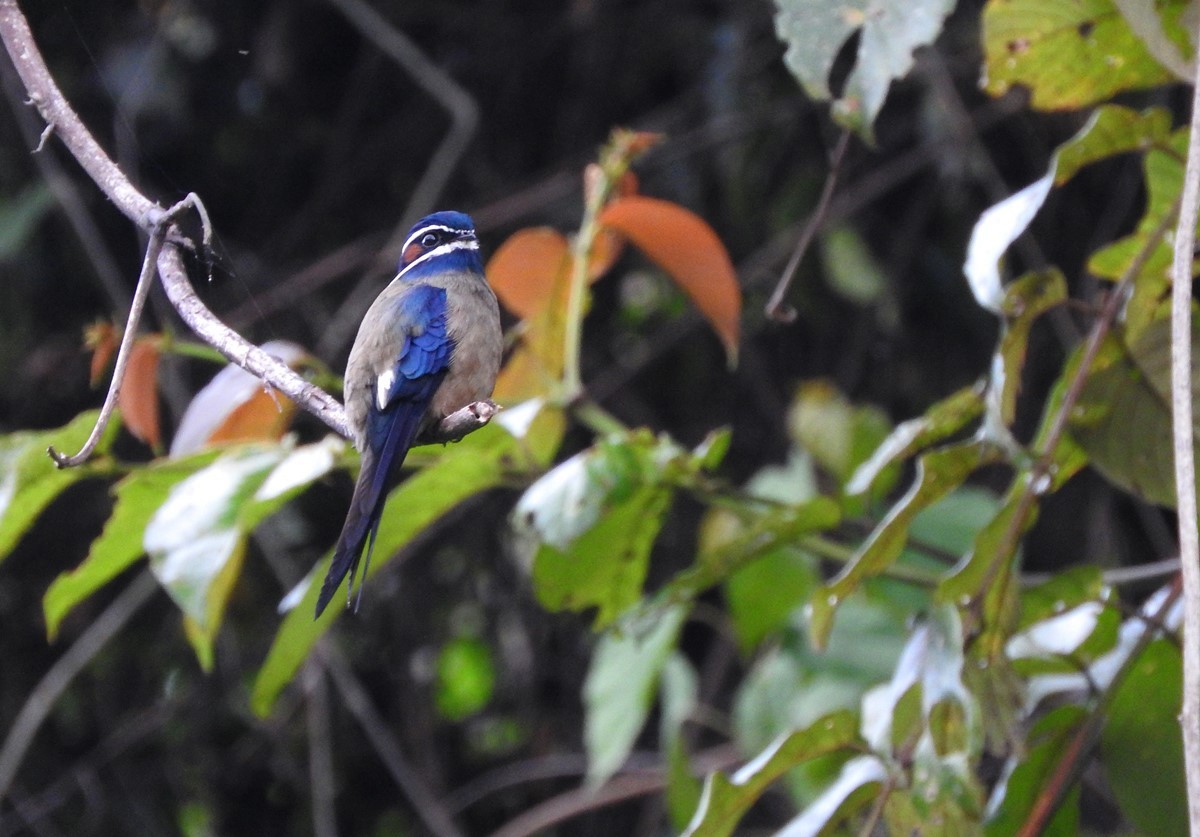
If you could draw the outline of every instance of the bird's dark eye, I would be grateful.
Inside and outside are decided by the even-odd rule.
[[[439,237],[437,234],[430,232],[422,236],[419,243],[424,247],[429,248],[433,247],[439,243]]]

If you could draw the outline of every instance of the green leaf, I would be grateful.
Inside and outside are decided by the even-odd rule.
[[[890,423],[881,410],[871,407],[855,407],[828,381],[808,381],[800,387],[788,415],[789,434],[843,485],[854,472],[886,438],[891,428]],[[878,488],[885,492],[890,486],[886,482]]]
[[[1005,781],[1001,781],[993,791],[993,799],[988,806],[995,811],[986,823],[985,833],[990,837],[1006,837],[1020,832],[1062,758],[1080,726],[1087,718],[1086,710],[1078,706],[1064,706],[1053,710],[1036,722],[1028,737],[1028,749]],[[1071,837],[1078,834],[1078,787],[1076,783],[1043,833],[1057,837]]]
[[[850,226],[839,226],[824,233],[820,239],[822,263],[827,282],[838,293],[849,301],[862,305],[872,305],[883,300],[888,291],[888,279],[882,267],[873,256],[866,241]]]
[[[250,445],[230,450],[170,489],[167,497],[144,526],[143,542],[152,572],[191,623],[187,632],[203,665],[212,658],[211,644],[218,630],[228,597],[240,572],[248,530],[240,525],[241,511],[285,455],[284,448]]]
[[[1095,252],[1088,261],[1088,270],[1096,276],[1117,280],[1133,267],[1140,254],[1154,242],[1147,257],[1134,278],[1133,292],[1125,306],[1123,323],[1127,341],[1136,341],[1145,327],[1165,313],[1170,286],[1169,272],[1173,257],[1172,246],[1169,235],[1160,234],[1155,242],[1152,235],[1164,229],[1164,223],[1172,226],[1182,187],[1188,132],[1184,127],[1148,150],[1142,159],[1147,195],[1147,204],[1135,232]]]
[[[822,647],[829,633],[837,607],[848,595],[857,590],[865,579],[881,574],[899,557],[908,539],[909,526],[917,514],[959,486],[976,469],[998,458],[998,451],[991,446],[969,442],[927,452],[918,458],[916,476],[908,492],[895,503],[886,516],[839,574],[814,594],[811,604],[811,638],[816,647]]]
[[[253,446],[230,451],[170,489],[165,501],[153,514],[145,527],[143,539],[152,572],[183,612],[204,626],[207,622],[210,588],[227,563],[241,548],[242,532],[237,525],[240,510],[282,458],[283,451]]]
[[[583,690],[585,713],[584,737],[588,756],[588,786],[597,787],[607,781],[625,761],[650,711],[664,666],[676,643],[688,611],[686,606],[652,606],[631,614],[602,636],[594,653]]]
[[[1174,471],[1169,401],[1170,321],[1159,319],[1145,328],[1139,340],[1127,352],[1118,334],[1110,334],[1102,345],[1071,418],[1071,432],[1101,473],[1119,487],[1153,503],[1168,506],[1175,505]],[[1192,336],[1193,400],[1200,392],[1200,325],[1196,325]],[[1196,414],[1196,426],[1200,430],[1200,414]]]
[[[77,467],[60,469],[47,454],[47,447],[52,446],[59,452],[73,453],[81,448],[90,434],[98,416],[96,410],[82,413],[66,426],[54,430],[17,432],[0,437],[0,561],[7,556],[45,508],[60,494],[73,484],[85,478],[110,472],[110,467],[93,461]],[[94,456],[101,456],[106,452],[117,427],[114,421],[109,426]]]
[[[92,543],[86,558],[79,566],[58,576],[47,591],[42,601],[50,641],[54,641],[62,621],[73,608],[126,569],[145,553],[142,543],[144,531],[152,516],[163,503],[173,487],[213,461],[217,455],[216,451],[210,451],[182,460],[160,460],[145,468],[132,472],[114,486],[115,506],[102,532]]]
[[[501,484],[508,466],[523,456],[520,445],[514,437],[494,423],[473,433],[457,445],[448,447],[433,464],[410,477],[389,495],[376,540],[374,555],[366,578],[372,577],[387,566],[398,551],[454,506],[476,494]],[[268,715],[280,691],[293,677],[317,640],[340,615],[340,608],[330,607],[315,621],[312,616],[320,586],[311,582],[323,578],[332,555],[323,559],[284,601],[293,607],[287,614],[257,675],[251,695],[252,709],[261,716]]]
[[[811,596],[818,579],[812,557],[793,548],[782,547],[748,563],[730,575],[725,585],[725,596],[739,645],[744,654],[749,654],[765,639],[783,629],[789,622],[794,611]]]
[[[842,97],[834,105],[834,116],[841,123],[871,142],[874,121],[882,106],[892,81],[905,76],[912,67],[914,50],[933,42],[941,31],[943,20],[954,7],[953,0],[849,0],[839,3],[829,3],[824,0],[776,0],[778,10],[775,21],[777,36],[787,44],[785,63],[810,96],[821,101],[832,97],[827,81],[839,52],[853,33],[862,29],[854,68],[846,82]]]
[[[1056,150],[1055,184],[1060,186],[1076,175],[1083,167],[1118,154],[1167,147],[1172,127],[1171,113],[1164,108],[1151,108],[1141,111],[1118,105],[1105,105],[1096,109],[1083,128]]]
[[[440,716],[452,721],[460,721],[477,713],[485,707],[492,697],[496,678],[496,672],[491,650],[485,642],[475,637],[459,637],[450,641],[443,646],[438,656],[435,669],[435,702]]]
[[[1187,834],[1188,825],[1182,743],[1178,726],[1182,689],[1182,666],[1179,648],[1168,639],[1156,639],[1147,646],[1122,682],[1116,688],[1101,737],[1100,758],[1122,812],[1139,832],[1145,834]]]
[[[651,548],[661,526],[663,516],[671,498],[670,491],[647,486],[609,512],[564,551],[546,543],[539,548],[534,559],[533,577],[538,601],[549,610],[584,611],[595,606],[594,628],[607,626],[641,597]]]
[[[710,774],[706,780],[700,803],[683,837],[726,837],[733,834],[739,821],[759,797],[778,779],[791,768],[818,757],[861,746],[857,731],[857,718],[851,711],[839,711],[823,717],[805,729],[781,737],[732,776],[719,773]]]
[[[1057,267],[1042,271],[1028,273],[1010,283],[1005,289],[1003,307],[1005,323],[989,385],[989,420],[997,422],[1005,428],[1011,425],[1014,419],[1030,331],[1035,320],[1067,299],[1066,279]]]
[[[698,806],[702,788],[701,782],[691,774],[682,733],[682,725],[691,717],[697,706],[699,695],[699,677],[683,653],[676,650],[671,652],[663,668],[661,676],[661,702],[660,747],[665,756],[667,771],[666,803],[674,829],[681,832]]]
[[[671,475],[695,467],[688,453],[668,440],[659,440],[644,431],[607,439],[561,464],[530,486],[517,504],[513,517],[518,549],[529,557],[537,597],[546,609],[581,611],[596,607],[595,627],[604,627],[640,599],[650,551],[671,498]]]
[[[848,494],[861,494],[872,488],[888,468],[910,457],[919,451],[956,433],[982,413],[983,405],[982,390],[977,386],[961,389],[929,407],[921,417],[906,421],[897,426],[875,450],[868,459],[860,464],[844,487]]]
[[[1111,0],[990,0],[983,11],[986,91],[995,97],[1005,94],[1014,84],[1030,88],[1032,107],[1044,110],[1080,108],[1103,101],[1120,92],[1146,88],[1174,81],[1174,76],[1151,55],[1145,44],[1132,30]],[[1160,0],[1156,5],[1161,11],[1170,37],[1181,47],[1187,46],[1186,35],[1179,25],[1179,17],[1188,4],[1183,0]]]

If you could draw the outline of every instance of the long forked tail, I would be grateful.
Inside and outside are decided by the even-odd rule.
[[[397,481],[397,475],[409,448],[416,437],[424,410],[416,405],[402,404],[389,419],[386,436],[377,457],[368,446],[362,455],[362,465],[344,525],[335,548],[334,555],[317,600],[314,618],[319,618],[345,577],[349,574],[351,591],[356,571],[365,543],[370,540],[366,569],[369,569],[370,553],[380,522],[387,494]],[[359,594],[366,575],[364,571]],[[348,606],[352,594],[348,591]]]

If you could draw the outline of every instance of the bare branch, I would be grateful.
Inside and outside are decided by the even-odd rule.
[[[1200,532],[1197,519],[1192,392],[1192,275],[1197,217],[1200,212],[1200,62],[1193,61],[1193,98],[1188,151],[1180,206],[1175,234],[1172,269],[1171,369],[1174,457],[1180,555],[1184,598],[1183,689],[1181,718],[1190,829],[1191,835],[1200,835]]]

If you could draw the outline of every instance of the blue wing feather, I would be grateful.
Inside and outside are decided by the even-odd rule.
[[[400,347],[393,367],[394,379],[382,409],[373,397],[367,416],[366,448],[362,453],[362,465],[348,514],[317,602],[316,613],[318,618],[348,573],[351,589],[364,544],[370,539],[365,568],[369,569],[370,554],[387,494],[398,480],[398,473],[408,451],[420,431],[432,398],[447,373],[454,345],[447,331],[445,290],[427,285],[416,285],[396,299],[391,315],[391,326]]]

